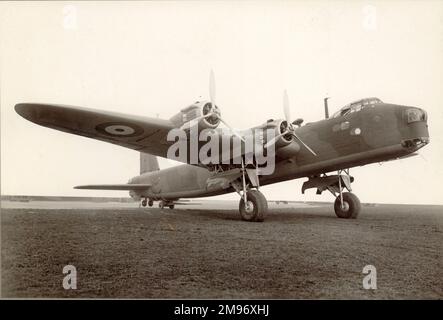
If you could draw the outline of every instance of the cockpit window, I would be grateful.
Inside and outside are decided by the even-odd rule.
[[[344,116],[351,113],[360,111],[361,110],[366,107],[371,106],[382,103],[383,102],[379,99],[374,97],[375,98],[367,98],[353,102],[341,108],[340,110],[333,114],[332,118],[334,118]]]
[[[344,116],[350,113],[351,112],[351,108],[349,107],[345,107],[341,109],[338,115],[340,116]],[[334,116],[335,118],[335,115]]]

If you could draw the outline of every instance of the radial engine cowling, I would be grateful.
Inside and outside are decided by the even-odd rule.
[[[220,110],[216,105],[212,106],[211,102],[196,102],[190,106],[183,109],[177,114],[173,116],[170,120],[172,122],[179,128],[193,120],[198,120],[198,130],[209,129],[213,129],[217,128],[220,123]],[[188,128],[190,127],[186,126]]]
[[[280,136],[275,143],[275,148],[277,149],[282,147],[287,146],[293,142],[294,138],[292,134],[288,133],[283,135],[283,133],[287,132],[289,127],[288,126],[288,122],[285,120],[278,120],[276,121],[271,122],[273,123],[268,123],[267,128],[267,129],[271,129],[271,128],[275,130],[275,137]]]
[[[293,135],[289,132],[294,128],[290,128],[286,120],[278,120],[276,121],[271,121],[266,124],[267,129],[274,129],[275,137],[278,137],[275,143],[275,151],[278,158],[284,159],[288,159],[294,157],[300,150],[300,146],[295,140]],[[283,133],[288,132],[285,134]]]

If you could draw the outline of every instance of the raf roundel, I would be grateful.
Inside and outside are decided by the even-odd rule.
[[[134,133],[136,131],[132,128],[127,126],[121,125],[110,125],[112,126],[105,127],[105,131],[111,134],[118,135],[130,135]]]
[[[104,134],[113,136],[124,137],[134,137],[142,134],[143,133],[143,129],[136,125],[128,123],[118,123],[115,122],[111,123],[104,123],[96,126],[96,130]]]

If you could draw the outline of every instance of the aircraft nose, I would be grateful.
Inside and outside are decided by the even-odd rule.
[[[415,122],[419,122],[421,121],[426,123],[427,121],[427,115],[426,111],[420,108],[415,107],[405,108],[405,117],[408,124],[414,123]]]
[[[430,142],[427,120],[427,114],[425,110],[417,107],[403,107],[403,121],[406,131],[404,131],[404,136],[405,138],[402,142],[403,147],[408,148],[418,149],[424,146]]]

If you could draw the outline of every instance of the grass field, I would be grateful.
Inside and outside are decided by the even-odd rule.
[[[35,209],[29,202],[21,208],[1,208],[2,297],[89,297],[184,298],[331,298],[335,299],[410,298],[443,298],[442,250],[443,246],[443,206],[383,205],[364,206],[358,220],[345,220],[336,218],[331,205],[301,205],[272,206],[265,223],[249,223],[240,221],[236,210],[179,209],[171,210],[129,208]],[[68,264],[75,265],[78,275],[77,290],[63,290],[63,267]],[[365,290],[362,285],[364,265],[373,264],[377,269],[377,290]]]

